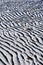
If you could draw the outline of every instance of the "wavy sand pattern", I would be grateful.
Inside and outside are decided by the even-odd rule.
[[[43,0],[9,0],[11,1],[7,0],[6,1],[4,0],[1,2],[1,0],[0,1],[1,5],[0,3],[0,65],[43,65]]]

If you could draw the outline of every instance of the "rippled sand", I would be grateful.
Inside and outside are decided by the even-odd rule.
[[[0,65],[43,65],[43,0],[1,0],[3,1],[0,0]]]

